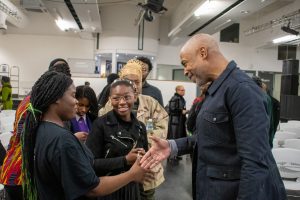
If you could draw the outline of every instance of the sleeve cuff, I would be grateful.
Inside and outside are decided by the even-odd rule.
[[[178,153],[178,148],[176,143],[175,140],[168,140],[169,146],[171,151],[170,154],[169,158],[171,158],[171,159],[176,157]]]

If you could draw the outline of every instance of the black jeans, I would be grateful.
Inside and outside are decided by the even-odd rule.
[[[22,188],[21,184],[20,186],[13,186],[5,185],[4,187],[8,198],[6,199],[11,200],[23,200],[23,195]]]

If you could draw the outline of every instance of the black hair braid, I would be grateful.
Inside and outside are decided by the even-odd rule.
[[[98,115],[98,106],[97,99],[96,95],[94,91],[90,86],[82,85],[76,87],[76,92],[75,97],[78,101],[79,98],[84,98],[84,97],[88,99],[89,101],[90,108],[89,110],[89,114],[92,115],[92,118],[96,118]]]
[[[42,114],[48,111],[49,106],[55,102],[63,96],[65,92],[70,86],[73,82],[70,77],[62,73],[48,71],[42,75],[34,85],[32,89],[30,100],[31,105],[29,105],[28,110],[25,121],[24,126],[22,137],[22,162],[23,184],[23,195],[25,199],[33,200],[37,199],[36,184],[34,178],[34,153],[36,136],[36,132],[42,118]]]

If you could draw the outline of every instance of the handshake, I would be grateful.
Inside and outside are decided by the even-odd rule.
[[[126,160],[128,165],[129,165],[133,164],[129,172],[134,179],[134,181],[139,182],[150,181],[154,179],[154,175],[152,171],[150,170],[159,164],[159,163],[168,158],[171,152],[170,146],[168,141],[154,136],[150,136],[153,142],[151,148],[146,152],[141,148],[136,148],[131,150],[126,156]]]

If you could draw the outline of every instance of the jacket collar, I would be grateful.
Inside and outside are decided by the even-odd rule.
[[[116,125],[118,124],[118,120],[116,114],[112,109],[111,111],[107,113],[106,120],[107,118],[106,123],[108,125]],[[140,127],[140,123],[137,119],[133,114],[134,113],[131,113],[132,123],[136,125],[138,127]]]
[[[145,88],[150,86],[150,84],[146,81],[145,81],[142,87]]]
[[[207,91],[207,92],[209,95],[213,95],[218,89],[231,73],[233,70],[237,68],[236,63],[234,61],[230,61],[227,66],[226,68],[217,79],[213,81],[211,85]]]

